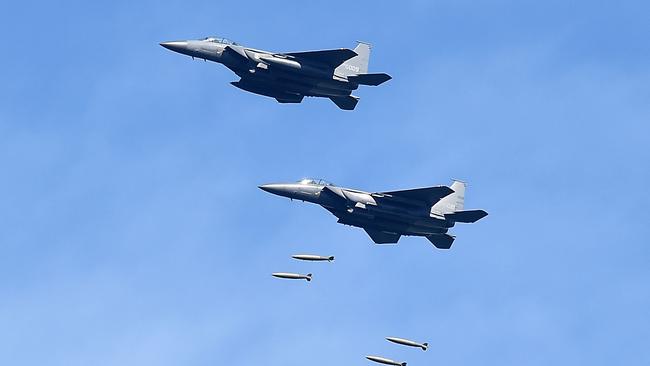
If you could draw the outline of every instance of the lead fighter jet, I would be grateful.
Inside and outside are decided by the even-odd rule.
[[[480,210],[464,210],[464,201],[465,183],[455,180],[451,186],[438,186],[397,191],[370,193],[336,186],[323,180],[304,179],[296,183],[284,184],[268,184],[258,187],[263,190],[277,195],[318,204],[325,208],[338,218],[338,223],[363,228],[376,244],[397,243],[401,235],[414,236],[424,236],[438,249],[450,249],[455,237],[446,232],[457,223],[473,223],[488,215],[486,211]]]
[[[240,77],[239,81],[231,82],[232,85],[246,91],[274,98],[281,103],[300,103],[305,96],[320,97],[328,97],[340,108],[346,110],[354,110],[359,98],[350,94],[361,85],[377,86],[392,78],[384,73],[368,73],[368,64],[370,53],[370,45],[360,42],[354,50],[344,48],[338,49],[283,53],[277,53],[246,47],[224,38],[208,37],[201,40],[194,40],[163,42],[159,44],[170,50],[196,58],[213,61],[224,65]]]

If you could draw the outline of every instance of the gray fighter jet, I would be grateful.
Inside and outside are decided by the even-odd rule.
[[[338,218],[338,223],[363,228],[375,243],[380,244],[397,243],[401,236],[424,236],[438,249],[450,249],[455,237],[446,232],[457,223],[473,223],[488,215],[486,211],[480,210],[464,210],[464,201],[465,183],[455,180],[451,186],[438,186],[397,191],[370,193],[336,186],[324,180],[304,179],[296,183],[284,184],[268,184],[258,187],[263,190],[277,195],[318,204]]]
[[[230,84],[245,91],[274,98],[281,103],[300,103],[305,96],[328,97],[340,108],[346,110],[354,110],[359,98],[350,94],[361,85],[377,86],[390,79],[390,76],[384,73],[367,73],[371,45],[360,42],[354,50],[342,48],[338,49],[283,53],[270,52],[246,47],[224,38],[208,37],[200,40],[175,41],[159,43],[160,45],[170,50],[196,58],[221,63],[238,75],[241,79]]]

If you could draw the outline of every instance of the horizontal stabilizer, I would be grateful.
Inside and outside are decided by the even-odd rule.
[[[313,51],[286,53],[285,55],[290,56],[299,60],[303,60],[309,63],[316,63],[325,65],[331,67],[332,69],[337,67],[347,60],[356,56],[357,56],[357,53],[349,49],[344,48],[340,49]]]
[[[375,230],[364,228],[366,232],[376,244],[393,244],[397,243],[400,238],[400,234],[382,232],[382,231]]]
[[[358,102],[359,98],[351,95],[350,96],[332,97],[329,98],[341,109],[346,110],[354,110],[355,107]]]
[[[444,214],[445,218],[456,222],[467,223],[473,223],[488,215],[488,213],[483,210],[468,210],[466,211],[458,211],[448,214]]]
[[[455,239],[455,237],[447,234],[432,234],[425,237],[437,248],[440,249],[450,249],[450,248],[453,243]]]
[[[393,196],[395,197],[421,202],[423,205],[430,206],[434,204],[444,197],[445,197],[455,192],[450,187],[444,186],[436,186],[432,187],[420,188],[399,191],[381,192],[380,194]]]
[[[371,73],[369,74],[364,74],[352,75],[347,77],[348,81],[351,82],[363,85],[377,86],[393,78],[389,75],[384,73]]]

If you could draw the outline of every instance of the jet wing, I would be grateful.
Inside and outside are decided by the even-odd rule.
[[[366,232],[376,244],[393,244],[397,243],[400,238],[399,234],[392,233],[388,233],[372,229],[364,228]]]
[[[443,198],[454,192],[450,187],[444,186],[436,186],[432,187],[420,188],[406,190],[375,193],[372,196],[383,197],[394,197],[398,199],[402,199],[420,202],[424,205],[431,206]]]
[[[349,49],[342,48],[342,49],[323,50],[317,51],[295,52],[284,54],[311,63],[318,63],[326,65],[332,68],[336,68],[337,67],[350,58],[357,56],[357,53]]]

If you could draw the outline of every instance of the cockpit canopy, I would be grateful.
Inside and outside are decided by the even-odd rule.
[[[333,184],[332,183],[322,179],[306,178],[304,178],[300,180],[299,179],[298,183],[304,185],[314,185],[329,186],[333,186]]]
[[[217,43],[221,44],[232,45],[239,45],[239,44],[226,38],[215,37],[211,36],[212,37],[207,37],[203,39],[205,41]]]

